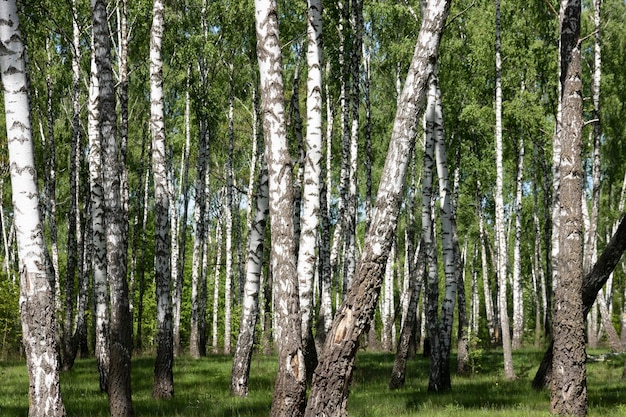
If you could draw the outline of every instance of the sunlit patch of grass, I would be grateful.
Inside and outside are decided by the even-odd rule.
[[[452,375],[452,391],[435,394],[427,392],[429,360],[420,356],[408,362],[406,387],[392,391],[387,388],[394,358],[392,354],[371,353],[361,352],[357,358],[348,406],[349,415],[361,417],[403,417],[407,416],[460,417],[484,416],[537,417],[549,417],[549,391],[533,391],[530,384],[542,356],[543,351],[529,350],[514,352],[515,369],[519,379],[512,381],[505,381],[502,370],[502,354],[498,352],[483,352],[480,358],[480,372],[467,376]],[[250,392],[247,398],[232,397],[229,391],[232,360],[229,356],[211,356],[196,361],[186,356],[176,358],[174,371],[175,387],[174,399],[157,401],[151,397],[154,359],[147,356],[134,357],[132,366],[133,404],[136,416],[201,417],[241,416],[245,417],[268,416],[277,366],[276,358],[258,355],[253,358],[251,367]],[[589,415],[601,417],[626,416],[626,403],[621,376],[626,355],[614,355],[601,361],[588,363]],[[63,373],[61,379],[64,400],[69,416],[92,417],[109,415],[107,395],[99,392],[98,377],[95,360],[81,358],[70,372]],[[4,384],[0,392],[0,416],[28,416],[28,380],[24,361],[0,361],[0,377]],[[452,364],[457,363],[453,355]]]

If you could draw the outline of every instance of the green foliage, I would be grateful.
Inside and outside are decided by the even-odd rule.
[[[0,353],[4,356],[17,354],[21,349],[21,331],[19,301],[19,283],[7,277],[4,271],[0,275]]]

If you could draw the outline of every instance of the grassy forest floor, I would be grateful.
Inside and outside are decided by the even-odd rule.
[[[547,390],[540,392],[533,391],[530,384],[542,356],[542,351],[526,350],[514,353],[515,369],[519,379],[512,382],[504,380],[502,372],[502,355],[497,352],[481,353],[475,360],[475,373],[468,377],[452,377],[453,390],[447,393],[434,395],[427,392],[428,376],[428,360],[420,356],[409,362],[407,373],[407,384],[402,390],[390,391],[387,387],[393,363],[393,354],[359,353],[348,405],[349,415],[358,417],[445,416],[549,416],[549,394]],[[268,416],[276,368],[276,357],[254,356],[251,369],[249,398],[234,398],[229,395],[230,375],[232,359],[225,356],[211,356],[197,361],[187,357],[177,358],[175,364],[175,399],[155,401],[151,397],[154,358],[144,356],[134,357],[132,373],[134,409],[136,417],[153,416],[189,417]],[[626,384],[620,380],[626,355],[616,355],[601,361],[588,361],[589,416],[626,416]],[[94,360],[78,360],[72,371],[62,374],[62,391],[68,416],[108,416],[107,397],[98,391],[98,379]],[[0,417],[28,416],[28,379],[24,360],[0,361]],[[604,352],[594,351],[589,353],[594,357]]]

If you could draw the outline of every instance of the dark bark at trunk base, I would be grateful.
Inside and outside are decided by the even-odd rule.
[[[622,217],[618,228],[591,271],[583,279],[582,297],[583,305],[583,314],[585,318],[594,302],[598,293],[605,283],[619,261],[623,253],[626,249],[626,217]],[[545,353],[541,363],[532,383],[533,388],[539,390],[547,386],[551,379],[553,348],[552,341]]]

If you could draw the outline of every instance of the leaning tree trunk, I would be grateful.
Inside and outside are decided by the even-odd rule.
[[[551,412],[555,414],[585,416],[587,409],[587,394],[586,385],[584,319],[581,292],[583,280],[583,248],[582,235],[583,229],[581,201],[583,172],[581,159],[582,139],[582,99],[580,33],[581,0],[562,0],[560,16],[561,28],[560,42],[561,124],[559,131],[561,150],[560,171],[561,175],[560,192],[560,212],[558,276],[554,299],[555,304],[553,333],[554,347],[551,398]]]
[[[306,392],[304,353],[302,348],[301,327],[301,316],[299,310],[298,283],[296,271],[295,246],[293,222],[293,182],[291,174],[291,160],[286,132],[284,94],[281,55],[276,4],[274,0],[255,0],[255,16],[263,118],[263,124],[269,180],[269,205],[271,221],[271,269],[274,281],[275,311],[278,326],[277,333],[279,366],[270,416],[300,416],[304,410]]]
[[[164,106],[161,49],[164,26],[164,2],[160,0],[154,0],[150,48],[150,96],[151,100],[150,123],[153,144],[152,149],[152,162],[154,182],[155,226],[155,287],[157,307],[157,352],[154,369],[154,379],[152,395],[155,398],[171,398],[174,392],[173,377],[173,360],[174,346],[172,322],[172,307],[170,291],[171,273],[169,207],[168,178],[166,158],[166,143],[164,117]]]
[[[418,128],[418,114],[424,101],[427,78],[432,70],[432,63],[436,56],[443,28],[449,9],[449,2],[433,0],[425,11],[413,58],[408,73],[397,111],[386,161],[381,178],[374,216],[366,237],[363,252],[357,267],[353,282],[334,321],[325,343],[320,362],[315,372],[306,412],[308,416],[323,415],[346,416],[346,408],[355,356],[358,349],[360,336],[368,326],[375,310],[379,292],[397,221],[407,167],[414,147],[414,138]]]
[[[19,262],[20,290],[20,310],[24,346],[30,383],[29,390],[29,417],[66,416],[65,408],[62,400],[59,377],[59,367],[55,337],[56,327],[52,288],[46,270],[46,249],[43,237],[43,226],[39,211],[39,203],[33,144],[26,64],[26,51],[22,42],[16,5],[15,1],[5,1],[0,6],[0,45],[3,51],[0,55],[0,66],[4,100],[13,202]]]
[[[111,304],[110,315],[110,361],[108,391],[111,417],[129,417],[133,415],[131,392],[132,322],[130,318],[128,295],[128,287],[126,278],[127,246],[124,240],[126,227],[124,223],[125,215],[122,200],[120,179],[122,174],[122,168],[118,143],[115,87],[111,62],[111,54],[106,2],[102,0],[95,0],[92,5],[93,13],[94,50],[99,82],[100,132],[102,143],[102,151],[106,240],[106,250],[107,274],[109,279]]]
[[[255,329],[258,318],[259,304],[260,280],[263,270],[263,263],[265,244],[265,231],[269,207],[267,166],[263,160],[260,168],[257,188],[256,207],[252,224],[248,246],[248,254],[246,278],[244,289],[243,308],[241,322],[233,360],[233,368],[231,374],[231,394],[241,396],[248,396],[250,365],[253,351],[255,335]]]

